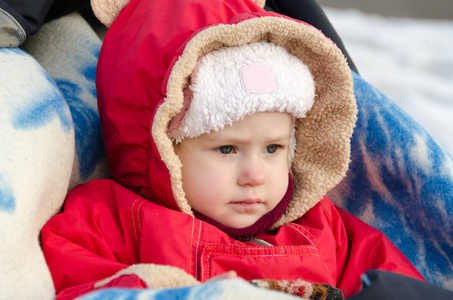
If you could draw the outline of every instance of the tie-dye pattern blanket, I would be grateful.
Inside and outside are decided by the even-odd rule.
[[[55,294],[52,281],[39,244],[39,233],[44,223],[60,209],[67,191],[76,185],[91,179],[109,176],[107,159],[102,140],[99,117],[97,110],[95,86],[95,72],[101,41],[86,21],[79,14],[73,14],[47,24],[21,48],[0,48],[0,299],[53,299]]]
[[[14,299],[52,299],[54,291],[51,278],[39,247],[39,230],[48,219],[60,209],[67,191],[79,183],[109,176],[107,158],[104,150],[96,105],[95,72],[101,41],[89,25],[76,13],[49,23],[21,49],[0,49],[0,270],[0,289],[2,297]],[[359,116],[352,142],[352,160],[347,177],[329,195],[334,202],[386,234],[392,241],[411,261],[429,282],[453,290],[453,161],[423,129],[390,100],[354,73],[355,88],[359,109]],[[239,281],[224,281],[185,289],[145,291],[107,290],[87,295],[83,299],[160,299],[164,298],[199,299],[229,299],[239,295],[250,295],[248,299],[275,298],[275,292],[267,291],[257,292],[255,288]]]
[[[297,300],[302,298],[299,297],[275,291],[258,288],[253,286],[245,281],[236,279],[237,280],[228,280],[211,282],[192,287],[169,289],[139,290],[115,289],[111,289],[103,291],[93,292],[77,299],[82,300],[97,300],[114,299],[118,300],[123,299],[145,299],[150,300],[167,299],[190,300],[236,300],[240,299],[255,300]]]
[[[353,135],[351,147],[351,163],[347,176],[329,195],[333,202],[384,233],[408,258],[429,282],[453,290],[453,160],[424,130],[393,102],[356,74],[354,80],[355,90],[359,111],[357,125]]]

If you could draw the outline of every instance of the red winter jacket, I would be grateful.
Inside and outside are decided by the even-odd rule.
[[[78,295],[93,290],[95,282],[111,276],[121,270],[135,264],[160,264],[178,267],[202,282],[230,270],[236,270],[239,276],[247,280],[266,278],[281,280],[303,279],[315,283],[327,283],[342,289],[347,297],[360,289],[360,275],[370,269],[388,270],[422,279],[404,256],[379,232],[348,213],[336,207],[325,197],[301,218],[282,227],[276,232],[267,232],[256,237],[274,246],[260,246],[252,242],[242,242],[231,238],[215,227],[184,213],[162,207],[138,196],[129,190],[110,180],[97,180],[75,188],[69,195],[65,203],[64,212],[53,218],[45,227],[42,233],[46,258],[54,279],[56,288],[61,298],[73,298]],[[139,276],[132,274],[118,277],[102,287],[147,287],[146,283]]]
[[[338,287],[348,296],[360,289],[360,275],[369,269],[384,269],[423,279],[408,261],[383,235],[344,211],[336,208],[323,196],[344,177],[349,164],[350,140],[357,113],[350,71],[340,50],[317,30],[306,24],[264,10],[250,0],[150,0],[146,1],[132,0],[124,9],[108,31],[100,55],[97,72],[98,103],[104,140],[108,153],[114,180],[98,180],[77,187],[68,194],[62,213],[52,218],[42,231],[42,246],[60,298],[72,298],[97,288],[114,287],[176,287],[196,284],[232,269],[245,279],[303,280],[315,283],[326,283]],[[315,80],[316,90],[315,104],[305,117],[296,121],[296,153],[291,165],[295,183],[291,200],[285,212],[269,231],[255,237],[274,245],[265,246],[233,239],[216,227],[195,218],[192,210],[184,195],[181,179],[181,164],[167,135],[168,123],[180,112],[184,100],[182,91],[199,57],[218,48],[245,44],[262,40],[280,45],[307,64]]]

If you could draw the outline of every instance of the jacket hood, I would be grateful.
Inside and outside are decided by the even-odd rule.
[[[314,77],[316,92],[315,103],[306,116],[296,121],[296,134],[297,144],[292,166],[295,183],[292,199],[284,214],[272,227],[277,228],[300,217],[314,205],[345,176],[349,162],[351,138],[356,119],[357,110],[353,92],[352,76],[341,51],[328,39],[312,26],[271,12],[267,12],[250,0],[185,0],[149,1],[132,0],[123,10],[107,32],[100,55],[97,74],[98,103],[104,140],[108,153],[114,180],[155,203],[193,215],[192,209],[185,198],[181,178],[181,163],[174,150],[172,142],[166,134],[171,120],[182,110],[184,98],[183,90],[188,84],[189,78],[199,58],[205,54],[217,49],[262,41],[270,42],[283,47],[306,64]]]

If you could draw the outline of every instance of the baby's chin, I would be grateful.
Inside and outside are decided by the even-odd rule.
[[[242,229],[247,228],[255,224],[259,219],[259,217],[255,217],[257,218],[242,218],[238,220],[228,220],[224,222],[218,222],[221,223],[221,224],[230,228],[237,229]]]

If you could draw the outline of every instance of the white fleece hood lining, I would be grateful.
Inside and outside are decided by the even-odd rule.
[[[283,112],[291,114],[294,118],[303,118],[313,105],[315,96],[315,86],[313,78],[307,66],[298,58],[290,54],[283,47],[267,42],[260,42],[233,47],[223,48],[208,53],[200,58],[191,76],[190,91],[185,92],[184,110],[173,119],[168,132],[170,138],[177,143],[186,138],[193,138],[212,131],[218,131],[247,116],[260,112]],[[295,139],[291,142],[294,150]]]

